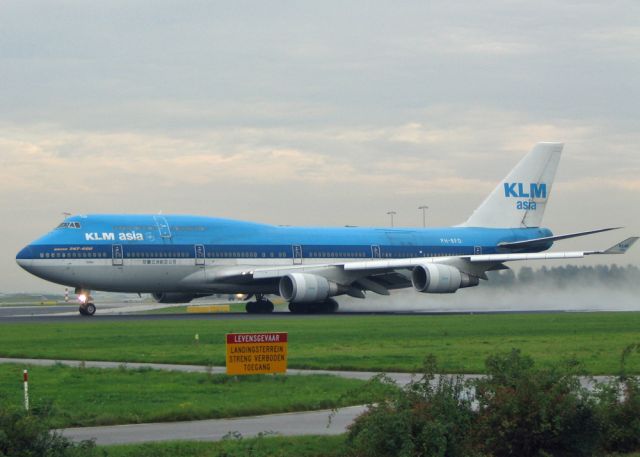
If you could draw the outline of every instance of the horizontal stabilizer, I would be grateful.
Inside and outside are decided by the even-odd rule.
[[[553,236],[545,237],[513,242],[503,242],[498,244],[499,247],[513,249],[527,248],[545,244],[551,242],[572,238],[584,236],[602,232],[620,229],[621,227],[613,227],[609,228],[605,228],[593,230]]]

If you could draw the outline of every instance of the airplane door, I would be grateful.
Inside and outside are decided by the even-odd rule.
[[[123,250],[122,245],[112,245],[112,265],[115,266],[123,266]]]
[[[292,246],[293,258],[293,264],[302,264],[302,249],[301,245],[294,245]]]
[[[371,246],[372,258],[381,258],[381,250],[379,245],[373,245]]]
[[[199,266],[204,266],[205,264],[205,250],[204,245],[199,244],[194,246],[195,252],[195,264]]]
[[[480,246],[475,246],[474,249],[474,255],[482,255],[482,247]]]
[[[160,235],[161,238],[167,239],[171,238],[171,232],[168,223],[164,217],[165,216],[154,216],[154,219],[157,225]]]

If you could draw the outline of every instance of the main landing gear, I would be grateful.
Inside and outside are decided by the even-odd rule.
[[[93,302],[93,298],[88,290],[76,289],[76,294],[78,294],[78,301],[80,302],[79,311],[80,315],[85,316],[93,316],[96,311],[96,307]]]
[[[272,313],[274,309],[274,304],[269,300],[265,298],[261,295],[256,295],[256,301],[251,301],[246,303],[246,309],[247,313],[256,314],[265,314]]]
[[[337,312],[339,306],[337,301],[331,298],[329,298],[323,302],[315,303],[289,303],[289,309],[291,313],[300,314],[331,314]]]

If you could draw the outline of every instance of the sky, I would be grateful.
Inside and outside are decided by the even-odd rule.
[[[324,2],[106,1],[0,1],[0,214],[0,291],[57,290],[22,270],[14,262],[19,249],[60,223],[64,213],[183,213],[235,218],[278,224],[325,226],[389,224],[388,211],[396,211],[395,225],[420,227],[423,218],[418,206],[428,205],[427,225],[444,226],[461,223],[526,152],[538,141],[562,141],[566,145],[544,221],[556,234],[608,226],[625,226],[623,230],[557,244],[554,249],[600,249],[640,232],[640,150],[640,3],[636,1],[378,1]],[[605,260],[639,264],[640,248],[621,259]]]

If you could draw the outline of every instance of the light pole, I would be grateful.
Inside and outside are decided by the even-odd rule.
[[[397,214],[395,211],[389,211],[385,214],[390,215],[390,216],[391,227],[394,227],[394,215]]]
[[[421,205],[423,206],[419,206],[418,209],[422,210],[423,222],[423,228],[426,227],[426,211],[429,207],[426,205]]]

